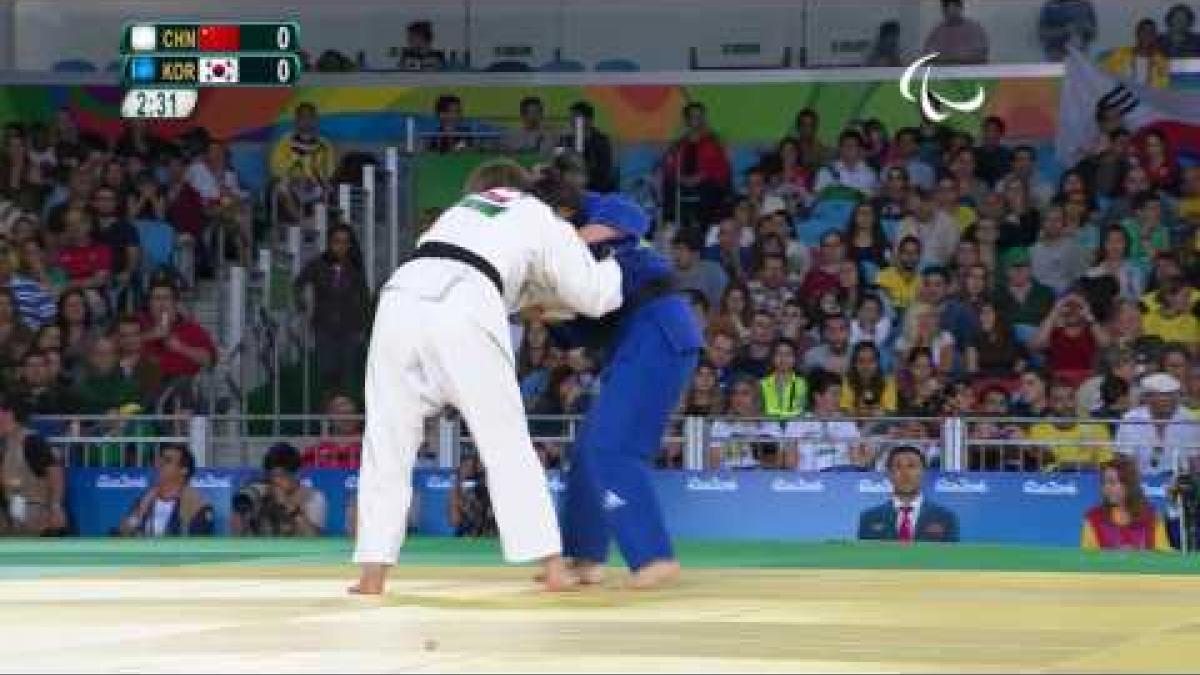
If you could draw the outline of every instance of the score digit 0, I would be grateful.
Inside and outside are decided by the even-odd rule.
[[[276,44],[279,49],[285,51],[291,48],[292,39],[290,26],[284,25],[278,27],[276,35]]]
[[[288,84],[291,79],[291,62],[290,58],[284,57],[277,60],[277,79],[280,84]]]

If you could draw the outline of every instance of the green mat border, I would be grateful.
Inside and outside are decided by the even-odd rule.
[[[686,566],[696,568],[939,570],[1186,575],[1200,574],[1200,556],[1146,552],[1086,551],[1077,549],[976,545],[899,544],[855,542],[802,543],[759,541],[736,542],[686,541],[677,544],[678,556]],[[95,539],[0,539],[0,577],[54,575],[123,568],[212,565],[282,566],[350,566],[351,540],[338,538],[298,539]],[[504,565],[497,541],[418,537],[408,540],[399,559],[402,566],[450,567],[496,567]]]

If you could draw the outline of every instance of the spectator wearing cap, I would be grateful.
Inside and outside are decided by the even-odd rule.
[[[700,231],[681,231],[673,238],[672,255],[674,266],[674,278],[677,287],[682,290],[696,290],[702,293],[707,302],[712,306],[718,306],[730,279],[720,264],[702,257],[702,241]]]
[[[1200,57],[1200,33],[1193,30],[1196,22],[1195,11],[1189,5],[1181,3],[1171,7],[1165,16],[1166,30],[1159,38],[1159,46],[1168,58],[1193,58]]]
[[[862,199],[872,199],[878,188],[878,174],[864,159],[864,139],[858,131],[848,130],[839,135],[838,153],[835,161],[821,168],[816,177],[814,189],[819,199],[826,190],[833,188],[846,188],[857,192]]]
[[[1150,550],[1164,552],[1172,551],[1163,518],[1157,514],[1145,495],[1138,466],[1127,458],[1119,457],[1104,464],[1101,473],[1101,503],[1091,509],[1084,515],[1081,537],[1081,548],[1088,550]]]
[[[915,237],[921,242],[922,260],[924,264],[944,266],[949,265],[953,260],[962,230],[958,222],[944,210],[937,208],[932,195],[927,191],[919,189],[912,192],[909,204],[909,215],[902,220],[896,236],[899,240],[909,237]]]
[[[957,542],[960,536],[958,517],[949,509],[924,498],[922,487],[926,462],[924,454],[916,447],[902,444],[891,449],[887,455],[886,468],[892,487],[892,497],[888,502],[866,510],[859,516],[858,539],[894,541],[909,543],[916,541]]]
[[[924,44],[924,53],[939,53],[938,62],[952,65],[984,64],[988,62],[989,48],[988,36],[982,25],[976,21],[966,17],[963,0],[942,0],[943,20],[931,30]]]
[[[207,536],[214,534],[215,516],[212,504],[190,483],[196,469],[194,456],[186,446],[171,444],[160,449],[155,460],[155,483],[137,498],[118,528],[118,535],[129,537]]]
[[[607,193],[617,189],[619,182],[613,152],[612,144],[608,136],[597,128],[595,122],[595,108],[589,102],[579,101],[571,105],[569,112],[571,127],[560,140],[561,147],[578,148],[575,137],[581,127],[583,134],[583,156],[587,177],[587,189],[596,192]]]
[[[1028,345],[1035,336],[1040,325],[1053,308],[1055,302],[1053,292],[1033,278],[1030,263],[1030,257],[1027,250],[1018,248],[1011,251],[1005,256],[1007,283],[998,290],[996,297],[996,307],[1003,321],[1014,327],[1015,335],[1020,343]]]
[[[44,439],[26,428],[26,410],[19,401],[7,396],[0,396],[0,479],[0,533],[21,536],[45,536],[65,533],[68,524],[65,509],[66,478],[62,463]]]
[[[1137,83],[1159,88],[1165,88],[1169,85],[1170,67],[1168,57],[1161,47],[1157,26],[1152,18],[1144,18],[1136,23],[1134,45],[1121,47],[1113,50],[1101,62],[1101,66],[1111,74]]]
[[[1181,404],[1181,382],[1166,373],[1156,373],[1141,380],[1143,404],[1125,414],[1117,431],[1117,452],[1132,457],[1144,475],[1153,475],[1175,470],[1190,458],[1200,454],[1200,425],[1196,425],[1197,417]]]

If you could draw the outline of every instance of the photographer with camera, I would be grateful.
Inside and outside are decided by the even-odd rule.
[[[231,518],[231,531],[234,536],[316,536],[321,534],[326,524],[327,505],[324,496],[318,491],[300,482],[298,475],[301,465],[300,452],[289,443],[278,443],[270,448],[264,460],[264,476],[248,483],[238,490],[233,499],[233,512]]]
[[[24,408],[7,395],[0,395],[0,535],[21,536],[60,536],[65,534],[68,526],[65,508],[65,473],[61,461],[44,439],[25,428],[26,416]]]

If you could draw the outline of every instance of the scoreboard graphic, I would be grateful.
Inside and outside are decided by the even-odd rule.
[[[187,119],[195,109],[200,89],[208,87],[286,87],[294,85],[301,72],[298,24],[289,22],[189,23],[146,23],[127,24],[122,39],[122,75],[126,90],[121,113],[126,118],[162,119]]]

